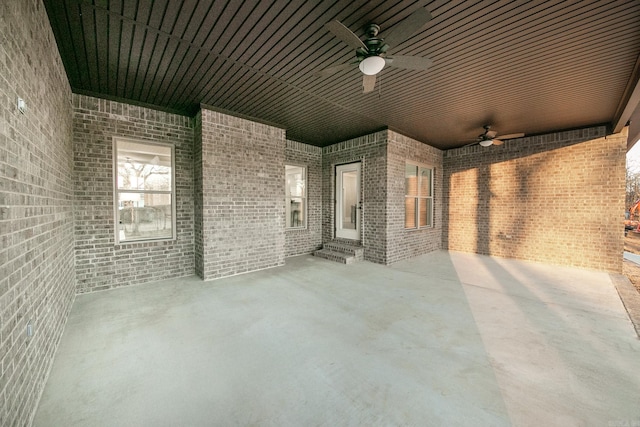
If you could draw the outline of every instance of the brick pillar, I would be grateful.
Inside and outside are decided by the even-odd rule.
[[[205,280],[213,279],[276,266],[284,264],[285,252],[285,162],[285,130],[210,110],[203,107],[196,119],[195,144],[195,186],[196,190],[195,229],[196,273]]]

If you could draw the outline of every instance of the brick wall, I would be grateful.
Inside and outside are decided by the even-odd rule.
[[[286,230],[285,257],[311,253],[322,246],[322,148],[287,140],[286,144],[285,159],[286,164],[306,166],[307,170],[307,227],[303,229],[294,229]]]
[[[2,0],[0,7],[0,426],[29,426],[46,379],[74,297],[72,139],[71,92],[45,10],[40,0]],[[16,106],[17,97],[23,98],[27,105],[27,112],[21,115]],[[31,320],[34,335],[27,337],[27,324]]]
[[[387,199],[386,236],[387,242],[386,263],[388,264],[440,249],[442,240],[442,217],[443,201],[442,194],[443,172],[443,152],[421,142],[392,131],[388,131],[387,158]],[[433,227],[420,229],[405,229],[405,165],[408,160],[434,168],[434,210]]]
[[[443,230],[443,249],[471,252],[593,269],[621,272],[622,267],[626,137],[626,133],[606,136],[605,126],[511,140],[500,146],[482,147],[476,146],[446,151],[444,159],[444,188],[445,206]]]
[[[285,248],[285,130],[203,108],[197,126],[199,130],[195,133],[202,139],[196,143],[202,152],[201,164],[196,168],[201,175],[195,177],[197,197],[202,199],[200,221],[196,228],[201,235],[202,243],[196,269],[203,279],[207,280],[276,266],[284,264]]]
[[[112,101],[73,94],[74,111],[73,126],[74,136],[75,220],[75,245],[77,292],[81,293],[194,274],[193,181],[193,120],[187,117]],[[113,167],[113,136],[143,141],[170,143],[175,146],[176,228],[176,241],[167,241],[115,244],[114,230]]]
[[[361,161],[361,190],[362,210],[359,210],[361,217],[361,242],[364,247],[364,259],[379,263],[386,263],[386,240],[385,236],[386,222],[386,156],[387,130],[349,140],[323,148],[322,159],[323,188],[322,193],[323,202],[322,213],[322,230],[323,242],[331,241],[335,234],[334,226],[335,204],[335,166],[337,165]]]

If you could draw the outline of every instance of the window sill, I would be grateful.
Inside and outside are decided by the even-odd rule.
[[[138,244],[143,245],[143,244],[166,243],[177,243],[177,238],[170,237],[170,238],[146,239],[135,240],[121,241],[116,242],[114,246],[122,246],[124,247]]]

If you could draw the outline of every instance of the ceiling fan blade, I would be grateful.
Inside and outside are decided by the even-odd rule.
[[[488,139],[492,139],[496,137],[497,133],[497,131],[491,130],[487,130],[484,135]]]
[[[408,56],[393,56],[385,58],[385,61],[387,65],[399,68],[422,71],[426,70],[432,65],[433,61],[429,58],[424,57]]]
[[[493,139],[493,145],[498,145],[498,146],[503,144],[505,142],[499,139]]]
[[[519,138],[523,137],[526,135],[523,133],[513,133],[515,134],[500,135],[499,137],[503,140]]]
[[[423,26],[433,18],[426,8],[420,7],[406,18],[395,25],[390,29],[388,34],[384,38],[384,43],[393,48],[395,47],[407,39],[416,32]]]
[[[376,75],[363,75],[363,93],[369,93],[373,91],[375,87],[376,79]]]
[[[325,77],[336,73],[340,71],[346,70],[352,68],[358,64],[356,63],[348,63],[344,64],[341,64],[329,67],[322,70],[316,72],[315,74],[321,77]]]
[[[345,26],[340,22],[336,20],[324,24],[324,27],[334,35],[348,45],[355,49],[362,48],[366,51],[368,51],[367,47],[361,39]]]

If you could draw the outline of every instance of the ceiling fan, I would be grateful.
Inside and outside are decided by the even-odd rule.
[[[336,72],[358,66],[363,75],[363,93],[373,92],[376,81],[376,76],[386,65],[399,68],[414,70],[426,70],[432,63],[431,59],[424,57],[387,55],[387,51],[407,39],[433,18],[426,8],[421,7],[391,28],[385,37],[378,37],[381,28],[376,24],[368,24],[365,28],[367,38],[363,41],[347,27],[337,20],[326,23],[324,27],[336,37],[356,50],[356,61],[331,67],[321,70],[318,74],[322,76],[330,75]]]
[[[485,132],[481,134],[477,137],[475,142],[467,145],[468,146],[478,144],[484,147],[488,147],[492,145],[502,145],[504,142],[504,140],[519,138],[526,136],[524,133],[518,133],[503,135],[498,135],[498,131],[492,130],[490,125],[484,125]]]

